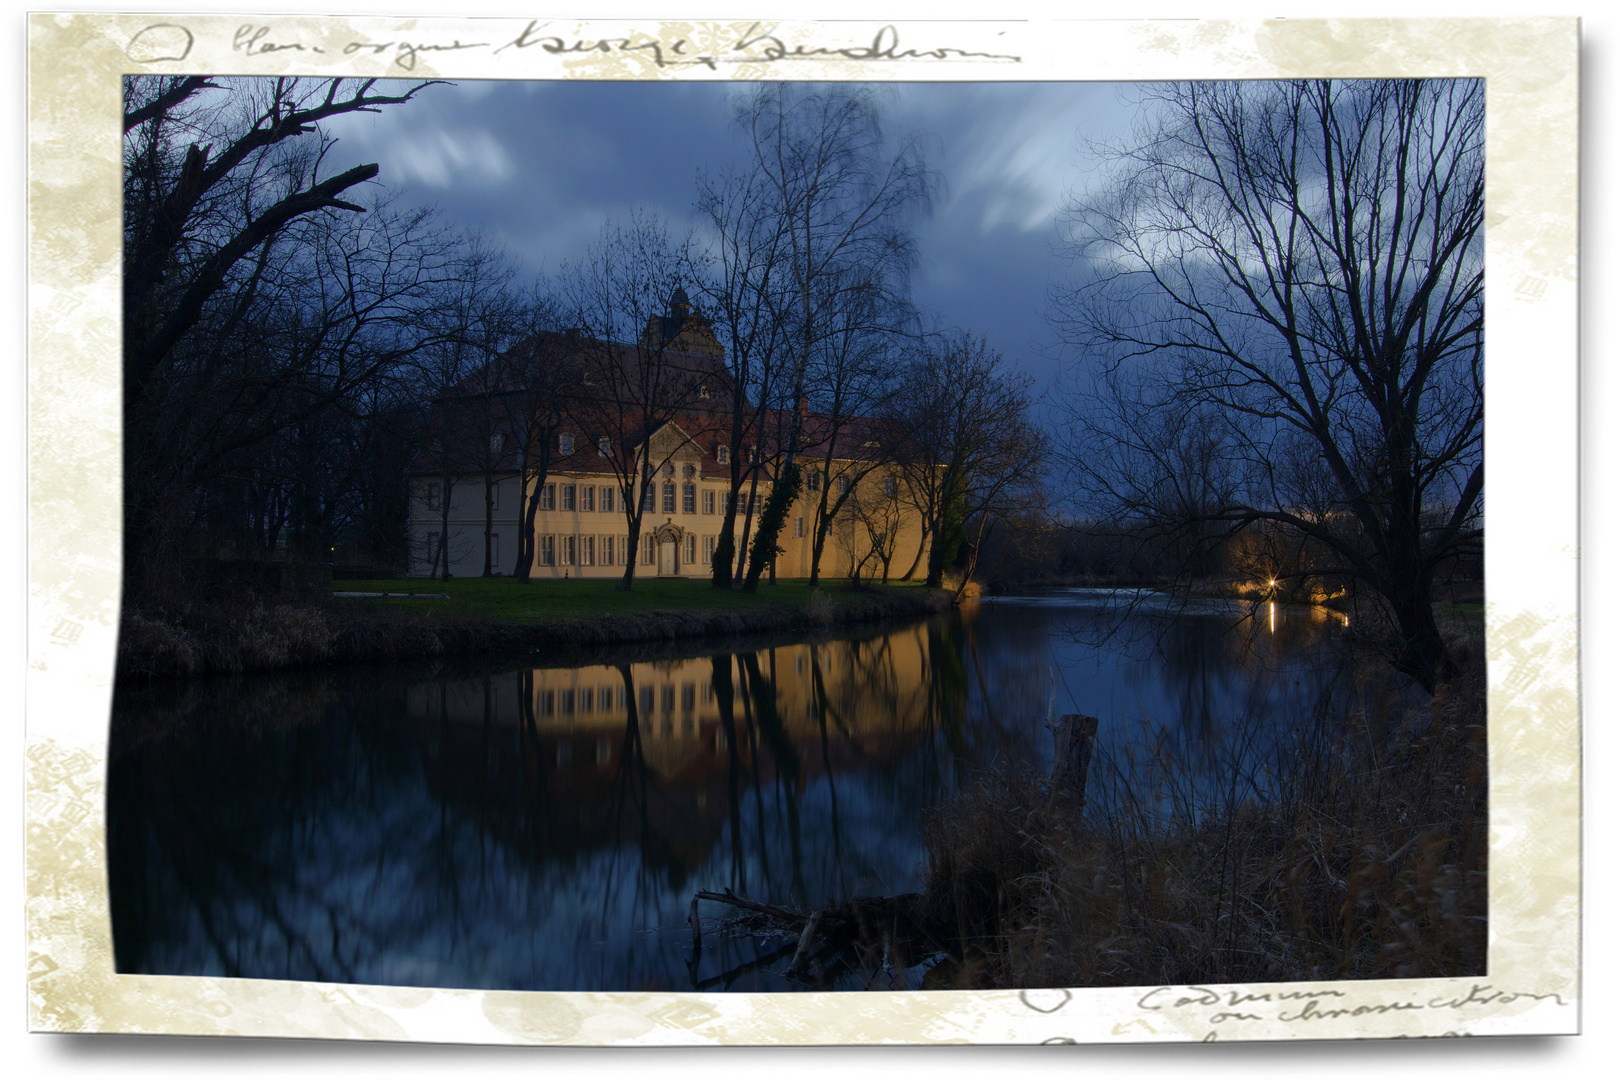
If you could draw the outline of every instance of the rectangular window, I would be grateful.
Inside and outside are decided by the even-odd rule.
[[[653,712],[654,698],[654,692],[652,687],[648,686],[642,686],[639,694],[640,702],[640,710],[644,715]]]
[[[675,511],[675,485],[671,482],[665,482],[663,486],[663,512],[667,514],[673,514]]]
[[[572,435],[562,433],[559,437],[559,452],[561,456],[570,456],[574,451],[574,440]]]
[[[580,566],[595,566],[595,536],[585,536],[581,538],[580,555]]]
[[[708,536],[704,538],[703,559],[703,564],[712,564],[717,538],[713,536]]]
[[[575,498],[575,486],[570,484],[562,486],[561,491],[562,500],[561,507],[562,511],[572,511],[576,509]]]
[[[575,691],[571,689],[565,690],[559,692],[560,713],[564,715],[572,715],[575,711]]]
[[[440,509],[441,491],[440,483],[431,483],[426,486],[426,499],[428,508],[436,510]]]
[[[615,495],[613,487],[604,487],[600,489],[600,503],[601,511],[605,513],[610,513],[614,511]]]
[[[603,536],[601,539],[600,551],[601,557],[601,565],[608,566],[613,566],[617,564],[614,559],[614,537],[610,536]]]
[[[548,484],[542,489],[539,510],[548,511],[555,509],[555,484]]]
[[[539,560],[541,566],[555,566],[555,536],[539,536]]]
[[[806,481],[806,486],[808,491],[813,492],[818,492],[821,487],[821,473],[813,471],[808,474]]]
[[[597,442],[599,457],[606,458],[610,457],[610,440],[608,436],[600,436]]]
[[[729,446],[721,446],[717,448],[716,454],[717,464],[724,466],[730,464],[730,450]]]
[[[696,513],[696,487],[692,484],[688,483],[683,485],[682,494],[682,512],[686,514],[691,514]]]
[[[650,479],[645,482],[644,493],[642,504],[642,508],[644,512],[651,512],[655,510],[656,494],[656,486]]]
[[[685,539],[685,561],[688,565],[696,563],[697,559],[697,537],[692,534],[688,534]]]
[[[793,535],[796,538],[802,538],[804,535],[804,518],[802,516],[794,518]]]
[[[897,488],[896,478],[892,476],[885,476],[883,484],[884,495],[891,498],[895,496]]]
[[[629,542],[629,537],[622,534],[619,538],[619,561],[614,565],[627,565],[630,557]]]
[[[497,575],[501,572],[500,565],[501,560],[500,549],[500,536],[497,532],[490,535],[490,557],[492,568]]]
[[[594,512],[595,508],[595,488],[590,486],[584,486],[579,489],[578,495],[579,503],[579,510],[583,512]]]
[[[848,476],[839,476],[837,482],[837,489],[840,494],[848,493],[850,482]]]
[[[562,537],[561,552],[561,564],[565,566],[575,565],[576,537],[570,535]]]
[[[683,712],[692,712],[696,706],[696,687],[695,683],[687,683],[683,685],[681,692],[681,703]]]
[[[488,489],[491,509],[496,510],[500,510],[500,499],[501,485],[499,481],[495,481],[490,484]]]
[[[651,565],[655,559],[654,545],[643,537],[641,544],[642,563],[645,565]]]
[[[674,711],[675,703],[675,689],[673,685],[667,685],[662,687],[660,697],[661,711],[666,714]]]
[[[555,714],[555,692],[551,690],[545,690],[541,695],[541,714],[544,716],[550,716]]]
[[[715,514],[715,492],[712,490],[705,490],[702,497],[703,501],[703,513],[710,515]]]

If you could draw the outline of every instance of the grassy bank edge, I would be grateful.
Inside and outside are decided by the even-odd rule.
[[[174,678],[208,674],[270,671],[330,664],[398,661],[422,658],[785,631],[811,631],[922,617],[949,609],[952,595],[944,590],[910,587],[853,591],[831,588],[807,590],[804,603],[783,603],[771,597],[753,601],[721,600],[728,606],[635,610],[593,615],[542,616],[523,621],[474,613],[424,610],[420,601],[316,602],[302,604],[247,602],[195,605],[169,610],[125,610],[121,619],[116,675],[121,680]]]

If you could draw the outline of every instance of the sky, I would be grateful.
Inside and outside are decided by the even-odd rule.
[[[736,85],[724,82],[470,81],[426,88],[414,101],[373,114],[342,117],[326,126],[339,141],[328,168],[376,161],[380,180],[408,204],[435,204],[451,223],[487,231],[534,271],[557,272],[565,261],[581,257],[607,219],[624,219],[635,207],[655,211],[679,233],[695,223],[696,177],[743,162],[743,139],[731,122]],[[1128,133],[1129,107],[1111,83],[911,83],[884,87],[885,130],[922,136],[927,161],[944,182],[932,214],[915,228],[921,264],[914,280],[913,301],[945,325],[982,333],[1013,369],[1030,375],[1036,397],[1048,390],[1058,369],[1056,341],[1044,318],[1049,288],[1064,277],[1068,264],[1055,253],[1056,217],[1072,187],[1085,183],[1091,163],[1083,144]]]

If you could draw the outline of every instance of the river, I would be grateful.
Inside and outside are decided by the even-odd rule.
[[[557,656],[445,661],[169,682],[115,693],[108,781],[108,853],[115,954],[119,972],[525,990],[801,990],[777,974],[787,961],[760,962],[782,944],[710,935],[694,968],[687,917],[694,890],[723,890],[791,908],[918,887],[928,815],[990,768],[1051,768],[1050,719],[1072,712],[1099,718],[1089,804],[1097,814],[1124,798],[1168,816],[1270,793],[1301,730],[1354,712],[1394,724],[1413,694],[1403,682],[1350,662],[1344,618],[1333,611],[1099,590],[1060,590],[1035,596],[995,598],[911,626],[798,639],[713,642]]]

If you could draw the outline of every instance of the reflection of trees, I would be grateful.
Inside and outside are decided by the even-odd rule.
[[[550,670],[456,661],[435,672],[338,673],[185,684],[142,700],[121,690],[109,774],[109,861],[119,970],[461,985],[611,989],[724,985],[740,990],[784,988],[765,967],[772,944],[717,943],[688,971],[685,917],[693,888],[721,888],[793,906],[913,888],[924,815],[986,766],[1040,760],[1051,751],[1043,721],[1056,711],[1105,711],[1058,699],[1056,666],[1091,657],[1107,687],[1138,696],[1141,715],[1106,715],[1090,784],[1098,806],[1135,801],[1144,811],[1189,812],[1247,797],[1289,769],[1277,724],[1341,715],[1358,684],[1323,659],[1323,628],[1193,618],[1112,637],[1102,654],[1052,632],[1066,617],[1060,609],[983,607],[977,615],[949,616],[888,633],[653,661],[623,649],[605,655],[589,679],[623,688],[625,712],[566,718],[539,710],[536,691],[566,685]],[[640,680],[706,682],[713,695],[693,735],[670,743],[643,709]]]

